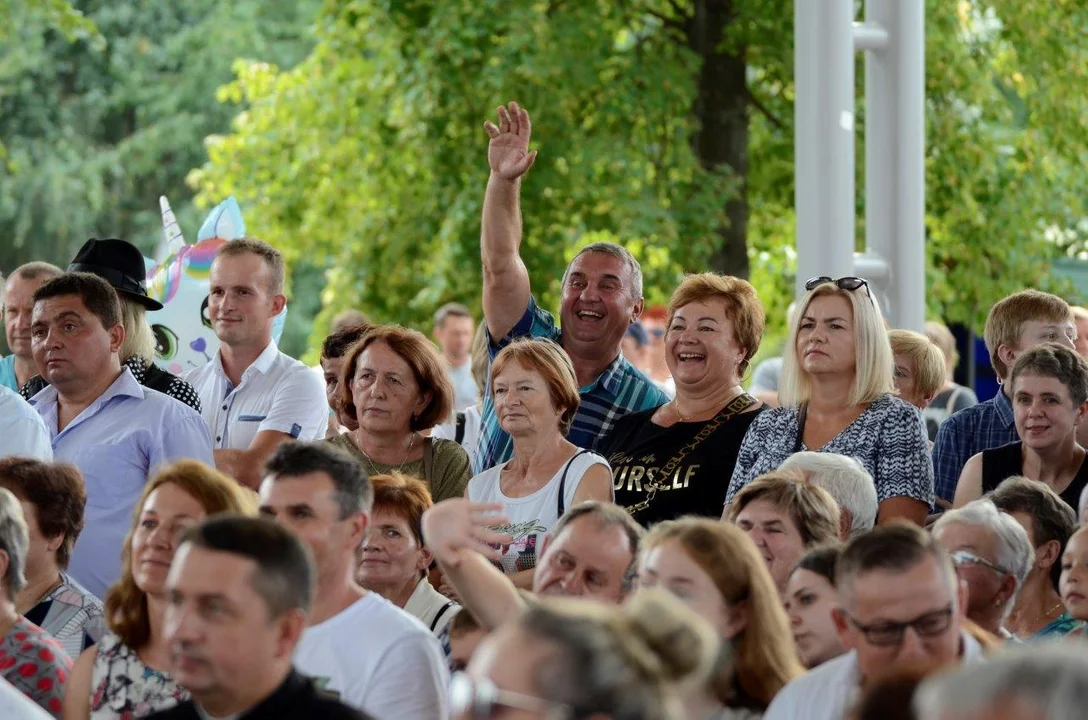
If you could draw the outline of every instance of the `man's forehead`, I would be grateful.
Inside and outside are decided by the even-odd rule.
[[[630,276],[630,269],[622,258],[607,253],[590,251],[580,254],[568,265],[568,275],[577,273],[588,276],[613,275],[626,279]]]
[[[907,620],[930,611],[943,609],[953,600],[952,578],[932,559],[926,559],[927,568],[920,563],[907,571],[875,570],[856,575],[840,588],[840,594],[843,604],[862,621],[872,615],[892,619]]]
[[[60,295],[52,297],[45,298],[34,303],[33,316],[45,319],[53,318],[63,314],[74,314],[82,317],[91,313],[84,304],[82,298],[78,295]]]
[[[598,518],[588,515],[579,518],[568,524],[559,535],[555,537],[551,545],[554,552],[563,551],[578,556],[582,561],[590,562],[616,560],[629,564],[633,554],[627,534],[623,528],[617,524],[604,522]]]
[[[178,590],[196,594],[228,594],[234,585],[242,586],[248,583],[252,572],[256,566],[252,560],[233,553],[206,548],[186,543],[179,549],[170,574],[170,586]]]

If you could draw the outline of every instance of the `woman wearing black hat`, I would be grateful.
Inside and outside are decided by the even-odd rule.
[[[146,318],[146,312],[160,310],[164,305],[147,295],[145,267],[142,253],[134,246],[124,240],[116,239],[97,240],[92,238],[79,250],[69,266],[67,271],[92,273],[106,280],[114,287],[121,301],[125,338],[120,353],[122,363],[127,366],[140,384],[170,396],[190,406],[199,413],[201,409],[199,399],[190,383],[153,365],[156,343],[152,329]],[[20,390],[23,397],[29,399],[48,385],[41,376],[34,376]]]

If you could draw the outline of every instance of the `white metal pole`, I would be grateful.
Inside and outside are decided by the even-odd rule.
[[[898,187],[898,208],[896,242],[894,254],[898,326],[919,331],[925,328],[925,260],[925,43],[924,0],[883,0],[894,7],[896,36],[894,53],[897,59],[895,79],[899,127],[898,160],[896,167],[896,183]]]
[[[854,126],[854,49],[852,35],[854,0],[794,0],[795,35],[795,187],[797,267],[796,293],[799,297],[804,291],[804,282],[811,277],[825,274],[834,277],[852,274],[855,233]]]

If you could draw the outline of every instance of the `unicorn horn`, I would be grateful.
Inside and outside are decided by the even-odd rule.
[[[185,240],[179,225],[167,199],[165,196],[160,196],[160,208],[162,216],[164,238],[166,245],[166,251],[163,256],[168,256],[176,253],[182,249],[185,245]]]

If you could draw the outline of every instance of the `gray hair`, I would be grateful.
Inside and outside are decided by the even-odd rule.
[[[838,505],[851,513],[850,539],[870,530],[875,526],[878,509],[878,499],[873,478],[859,461],[854,457],[831,453],[806,451],[793,454],[780,465],[779,471],[800,471],[812,484],[822,488],[833,496]]]
[[[5,488],[0,488],[0,549],[8,556],[8,565],[2,580],[6,599],[13,602],[26,583],[25,576],[25,564],[29,546],[28,531],[21,504],[14,494]]]
[[[931,532],[938,538],[943,529],[952,524],[958,524],[983,528],[993,533],[997,541],[997,556],[995,563],[1008,571],[1016,581],[1016,589],[1007,602],[1002,614],[1002,619],[1008,616],[1014,605],[1018,594],[1034,563],[1035,553],[1027,533],[1017,520],[1005,513],[1000,512],[995,504],[986,497],[969,503],[960,508],[944,512],[936,522]]]
[[[914,709],[918,718],[959,717],[968,714],[979,717],[992,713],[996,707],[1022,703],[1042,714],[1033,716],[1047,720],[1081,720],[1084,716],[1084,703],[1088,693],[1088,643],[1071,637],[1060,643],[1042,643],[1003,651],[985,662],[962,665],[956,670],[934,676],[923,683],[915,694]]]
[[[1078,519],[1078,522],[1085,522],[1088,518],[1086,515],[1086,510],[1088,510],[1088,485],[1082,491],[1079,498],[1077,515]]]
[[[595,242],[581,249],[571,261],[571,265],[579,257],[587,253],[598,253],[610,255],[623,261],[631,276],[631,296],[636,300],[643,299],[643,278],[640,264],[635,258],[632,253],[622,246],[611,242]],[[570,269],[569,263],[563,277],[563,284],[565,285]]]

